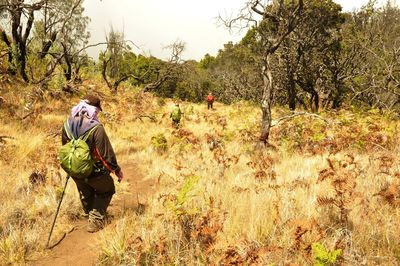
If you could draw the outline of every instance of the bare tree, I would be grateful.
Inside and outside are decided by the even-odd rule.
[[[50,49],[56,42],[57,38],[61,39],[61,42],[65,44],[65,36],[72,31],[78,29],[80,36],[76,36],[76,34],[72,37],[78,37],[85,38],[87,35],[82,28],[86,28],[86,24],[88,23],[88,18],[81,15],[83,11],[82,6],[83,0],[70,0],[56,1],[46,0],[42,12],[42,24],[41,40],[42,48],[38,55],[40,59],[43,59],[48,53]]]
[[[358,67],[359,75],[363,77],[353,78],[353,84],[350,86],[354,94],[353,99],[361,100],[376,108],[387,109],[399,108],[400,104],[400,25],[398,22],[400,14],[400,9],[388,0],[386,5],[379,8],[374,7],[375,2],[373,1],[354,16],[356,32],[357,38],[353,42],[357,43],[358,48],[363,54],[362,60]]]
[[[76,53],[81,47],[86,45],[89,38],[89,33],[85,30],[90,19],[83,14],[82,0],[38,0],[34,1],[22,0],[0,0],[0,13],[8,14],[4,19],[8,21],[10,25],[10,29],[6,28],[0,28],[0,34],[1,40],[7,45],[8,51],[9,73],[14,74],[17,70],[25,82],[41,83],[49,80],[58,65],[63,68],[65,77],[68,81],[71,79],[74,72],[77,68],[75,65],[81,55]],[[31,64],[26,63],[28,59]]]
[[[157,80],[148,84],[144,87],[144,91],[153,91],[157,89],[165,82],[170,79],[177,77],[182,71],[182,66],[183,68],[181,57],[182,53],[185,49],[185,43],[181,41],[177,41],[172,44],[167,46],[166,49],[171,49],[171,56],[167,63],[156,72],[158,76]]]
[[[267,147],[269,135],[272,120],[271,109],[275,87],[274,81],[271,69],[271,57],[277,50],[288,35],[298,26],[303,8],[303,0],[271,0],[267,1],[253,0],[249,0],[236,18],[224,21],[227,26],[231,28],[238,23],[245,22],[243,25],[247,26],[255,23],[258,35],[258,51],[261,57],[262,65],[261,74],[262,72],[263,81],[261,107],[262,111],[261,134],[259,140],[259,147]],[[255,18],[258,16],[262,18],[259,19]]]
[[[7,0],[1,7],[2,10],[7,10],[11,23],[11,31],[12,43],[9,39],[5,30],[1,29],[2,40],[9,46],[9,60],[13,68],[18,70],[24,81],[29,82],[29,79],[26,73],[27,44],[35,18],[35,12],[43,8],[45,4],[45,0],[38,1],[31,3],[25,3],[25,1],[19,0]]]
[[[107,47],[106,51],[101,54],[102,68],[102,76],[107,85],[114,93],[117,92],[118,87],[120,83],[125,81],[131,78],[143,82],[143,75],[147,75],[145,72],[142,76],[138,76],[133,72],[131,62],[129,62],[129,56],[133,53],[129,50],[131,49],[129,45],[127,45],[128,42],[132,44],[138,48],[132,41],[125,40],[124,34],[123,32],[115,31],[112,27],[106,38],[107,43]]]

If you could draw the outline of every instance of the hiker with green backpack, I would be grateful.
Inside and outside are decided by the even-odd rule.
[[[92,95],[87,95],[80,103],[73,107],[71,111],[71,115],[65,122],[62,131],[62,146],[60,150],[59,155],[62,167],[75,182],[79,193],[84,212],[83,216],[88,218],[87,232],[95,232],[103,228],[106,222],[106,211],[115,192],[114,182],[109,173],[115,174],[118,178],[119,183],[123,178],[123,173],[117,162],[115,153],[103,126],[98,119],[98,113],[102,110],[99,97]]]
[[[178,102],[176,102],[172,109],[172,110],[170,114],[170,118],[172,119],[172,123],[173,127],[178,128],[180,124],[180,122],[182,115],[183,114],[181,110]]]

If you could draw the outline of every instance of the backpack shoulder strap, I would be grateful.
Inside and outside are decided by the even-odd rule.
[[[88,138],[94,131],[99,125],[95,125],[95,126],[91,128],[88,132],[85,133],[82,139],[82,140],[86,142]]]
[[[69,122],[68,124],[68,119],[67,119],[64,124],[64,129],[67,136],[70,140],[74,140],[76,138],[74,138],[72,133],[70,129]]]

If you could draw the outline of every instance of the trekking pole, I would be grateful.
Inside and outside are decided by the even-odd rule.
[[[56,219],[58,215],[58,213],[60,209],[61,204],[63,199],[68,182],[69,178],[69,175],[67,175],[66,180],[62,194],[59,202],[58,205],[53,222],[51,228],[48,238],[46,246],[46,248],[49,248],[49,244],[52,233],[55,225]]]

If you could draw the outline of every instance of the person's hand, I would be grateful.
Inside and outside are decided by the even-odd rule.
[[[118,170],[120,171],[116,172],[116,176],[118,177],[118,182],[120,183],[124,177],[122,170]]]

